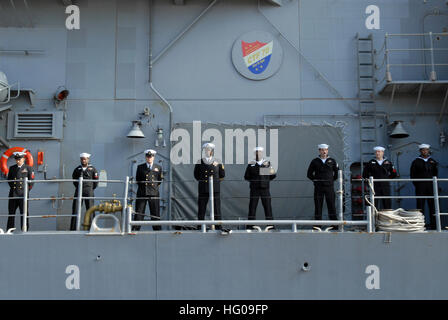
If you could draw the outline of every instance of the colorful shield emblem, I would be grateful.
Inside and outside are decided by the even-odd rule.
[[[252,73],[257,74],[264,72],[269,64],[272,55],[273,47],[273,41],[267,43],[263,43],[258,41],[249,43],[241,40],[243,58],[246,66]]]
[[[251,80],[264,80],[274,75],[280,68],[283,58],[283,51],[280,43],[271,33],[263,31],[251,31],[240,36],[234,43],[232,50],[232,62],[237,71],[243,76]]]

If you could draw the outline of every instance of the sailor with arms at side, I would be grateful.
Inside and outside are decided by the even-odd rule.
[[[329,218],[331,220],[337,220],[336,212],[335,199],[334,182],[338,177],[338,172],[339,168],[336,160],[328,156],[328,150],[329,146],[326,144],[318,144],[319,156],[311,161],[307,173],[308,179],[312,180],[314,185],[315,220],[322,220],[322,211],[324,196],[327,205]]]
[[[411,163],[410,174],[411,179],[431,179],[438,176],[438,162],[431,157],[430,145],[426,144],[421,144],[419,147],[420,155]],[[435,207],[433,198],[417,198],[417,208],[421,210],[424,214],[425,204],[425,200],[428,203],[430,223],[426,227],[426,229],[435,230],[436,228]],[[430,181],[426,182],[420,182],[414,181],[415,193],[416,196],[433,196],[433,182]]]
[[[273,220],[273,216],[271,202],[270,185],[270,181],[276,178],[276,173],[270,162],[263,158],[264,147],[254,147],[255,159],[248,164],[245,172],[244,179],[250,182],[250,196],[249,207],[248,220],[255,220],[258,202],[260,198],[263,206],[266,220]],[[246,229],[250,229],[254,226],[248,225]],[[272,226],[266,226],[268,227],[275,228]]]
[[[163,171],[161,166],[154,163],[155,156],[157,153],[155,150],[149,149],[144,152],[145,154],[146,162],[138,166],[136,172],[136,180],[138,184],[135,220],[138,221],[143,221],[147,201],[149,205],[151,220],[160,220],[160,202],[159,187],[163,179]],[[153,230],[156,231],[161,230],[161,226],[153,225]],[[132,231],[140,231],[140,226],[132,226]]]
[[[9,199],[8,203],[8,207],[9,215],[7,223],[7,230],[14,228],[15,224],[15,213],[18,207],[20,212],[21,218],[21,228],[23,228],[24,190],[25,189],[23,180],[26,176],[29,181],[34,180],[34,172],[33,168],[25,163],[25,152],[14,152],[13,154],[16,164],[9,167],[9,171],[8,173],[7,180],[13,180],[15,181],[7,183],[10,185],[9,198],[22,197],[22,199]],[[29,183],[28,188],[28,193],[33,188],[33,183]],[[29,220],[27,217],[27,228],[29,231]],[[28,202],[26,205],[28,206]]]
[[[364,168],[362,175],[364,179],[368,179],[371,175],[375,179],[392,179],[397,177],[397,172],[393,165],[391,161],[384,157],[385,148],[381,146],[377,146],[373,149],[375,152],[375,158],[369,161]],[[390,182],[374,182],[374,190],[376,196],[391,196],[390,187]],[[375,199],[375,206],[378,210],[380,202],[382,205],[382,209],[391,209],[391,199]]]
[[[77,180],[82,176],[84,180],[98,180],[99,176],[98,172],[96,168],[89,164],[91,155],[87,153],[80,153],[80,165],[73,170],[72,179]],[[98,182],[94,181],[83,181],[82,186],[82,197],[94,197],[94,190],[98,187]],[[72,206],[72,216],[70,230],[76,230],[77,216],[77,199],[74,199]],[[83,199],[86,208],[86,212],[94,203],[94,199]],[[74,195],[75,198],[78,197],[78,181],[73,182],[76,189]],[[92,214],[92,220],[95,214]]]
[[[220,189],[220,183],[225,176],[224,166],[219,159],[214,158],[214,153],[215,145],[212,143],[205,143],[202,147],[202,159],[194,166],[194,176],[198,183],[198,220],[204,220],[207,206],[210,197],[209,186],[210,177],[213,177],[214,216],[214,220],[222,220],[221,212]],[[224,228],[220,225],[216,225],[215,228],[224,232],[228,233],[229,229]]]

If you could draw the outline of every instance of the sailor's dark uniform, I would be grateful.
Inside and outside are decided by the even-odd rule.
[[[82,176],[84,180],[98,180],[99,176],[96,168],[89,164],[84,171],[82,165],[75,168],[72,175],[72,179],[77,180]],[[94,189],[96,189],[98,185],[98,182],[92,181],[83,181],[82,188],[82,197],[94,197]],[[72,216],[70,230],[76,230],[77,214],[77,199],[75,199],[74,198],[72,206]],[[94,199],[83,199],[87,211],[94,203]],[[76,189],[74,195],[75,198],[79,197],[78,196],[78,182],[73,182]],[[95,215],[96,214],[92,213],[92,220]]]
[[[164,177],[162,167],[154,163],[151,166],[147,163],[143,163],[137,167],[136,174],[136,180],[138,184],[135,220],[138,221],[144,220],[144,215],[147,201],[150,209],[151,220],[160,220],[160,202],[159,187]],[[157,226],[153,225],[153,230],[161,230],[161,226]],[[133,226],[132,230],[140,231],[140,226]]]
[[[411,179],[431,179],[435,176],[438,177],[438,162],[430,157],[426,158],[418,157],[412,162],[410,170],[410,175]],[[417,200],[417,208],[422,210],[422,213],[424,213],[425,201],[427,201],[429,210],[429,216],[430,220],[429,229],[435,230],[436,226],[434,198],[427,198],[425,199],[421,198]],[[415,192],[416,196],[433,196],[433,182],[429,181],[427,182],[413,182],[415,188]]]
[[[34,180],[34,171],[32,167],[24,164],[20,167],[16,164],[9,167],[9,171],[8,173],[7,180],[15,180],[8,183],[10,187],[9,197],[24,197],[24,178],[27,177],[29,181]],[[15,213],[18,207],[21,215],[21,229],[23,226],[23,203],[24,203],[23,199],[9,199],[8,203],[8,207],[9,215],[7,223],[7,230],[14,228],[15,224]],[[28,195],[33,186],[33,183],[29,183],[28,188]],[[27,224],[27,229],[29,229],[29,217],[26,222]]]
[[[335,200],[334,182],[338,177],[338,164],[332,157],[328,157],[324,162],[319,156],[311,161],[307,173],[308,179],[312,180],[314,185],[315,220],[322,220],[322,209],[324,198],[324,196],[327,204],[329,219],[333,221],[337,219],[336,213]]]
[[[245,172],[244,179],[250,182],[250,196],[249,207],[248,220],[255,220],[258,202],[260,198],[264,209],[266,220],[273,220],[270,190],[270,181],[276,178],[276,174],[269,161],[264,160],[260,163],[255,161],[250,162],[247,167]]]
[[[392,162],[387,159],[383,160],[382,165],[375,159],[371,159],[365,166],[362,174],[363,178],[367,179],[371,176],[375,179],[392,179],[397,177],[397,172],[392,163]],[[374,186],[375,196],[391,196],[390,187],[390,182],[374,182]],[[379,204],[382,203],[382,209],[391,209],[391,199],[375,199],[375,206],[379,209]]]
[[[207,206],[209,198],[209,178],[213,175],[213,185],[214,207],[214,220],[221,220],[221,213],[220,190],[220,181],[225,177],[225,173],[224,166],[218,159],[213,158],[209,161],[202,159],[195,165],[194,172],[194,176],[198,183],[198,220],[204,220]],[[221,225],[216,225],[216,229],[221,229]]]

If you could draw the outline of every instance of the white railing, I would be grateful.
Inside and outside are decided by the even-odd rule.
[[[434,38],[448,37],[448,33],[436,33],[430,32],[428,33],[404,34],[390,34],[386,33],[383,45],[376,53],[377,55],[384,50],[383,62],[377,64],[375,68],[379,71],[385,64],[386,68],[386,74],[384,79],[379,82],[382,82],[385,78],[387,82],[393,82],[391,67],[430,67],[430,72],[429,81],[438,81],[437,70],[441,67],[448,67],[448,63],[446,63],[446,59],[442,61],[435,61],[434,52],[442,52],[446,51],[448,55],[448,48],[434,48]],[[423,41],[428,38],[429,42],[429,49],[423,46],[419,48],[390,48],[392,39],[399,37],[422,37]],[[425,59],[422,63],[417,61],[413,63],[391,63],[392,55],[399,52],[423,52],[424,54],[429,51],[430,60],[428,64]],[[411,80],[418,80],[416,79],[408,79]]]
[[[448,213],[440,213],[440,199],[447,199],[448,196],[440,196],[438,190],[439,182],[448,182],[448,178],[441,178],[435,177],[427,179],[375,179],[372,177],[368,177],[369,194],[369,200],[371,205],[374,205],[376,199],[434,199],[436,222],[436,229],[439,233],[441,230],[441,215],[448,215]],[[399,195],[381,196],[376,196],[374,189],[374,182],[432,182],[433,188],[433,196],[403,196]]]
[[[86,180],[81,177],[77,180],[69,179],[31,180],[25,177],[23,181],[24,189],[24,196],[12,198],[10,197],[0,197],[0,200],[21,199],[27,204],[31,201],[48,200],[71,200],[76,201],[76,230],[80,232],[82,212],[82,199],[105,200],[114,200],[123,199],[123,208],[121,214],[121,227],[122,233],[132,233],[136,231],[131,231],[131,226],[196,226],[201,225],[201,231],[206,233],[206,227],[210,225],[212,230],[217,225],[243,226],[248,225],[271,226],[280,226],[291,225],[291,232],[297,232],[297,226],[338,226],[340,231],[344,231],[344,226],[366,226],[369,233],[374,231],[371,214],[370,210],[367,210],[367,219],[354,221],[348,220],[344,220],[343,211],[343,199],[344,191],[342,170],[340,170],[336,193],[337,199],[337,214],[338,220],[234,220],[215,220],[214,214],[213,181],[212,176],[209,184],[210,220],[173,220],[165,221],[159,220],[143,221],[131,219],[135,212],[132,206],[127,204],[138,198],[129,198],[129,185],[139,183],[136,181],[132,181],[128,175],[124,180]],[[30,197],[28,191],[30,183],[36,184],[43,183],[65,183],[68,182],[78,182],[78,192],[76,197]],[[116,183],[123,184],[123,195],[119,197],[86,197],[82,195],[82,187],[85,182],[97,182]],[[27,232],[27,222],[30,217],[28,213],[28,206],[24,204],[22,232]],[[69,215],[33,215],[32,218],[39,217],[45,218],[68,217],[74,217],[73,213]],[[1,180],[0,183],[16,182],[20,180]],[[5,216],[9,217],[9,215],[0,215]]]

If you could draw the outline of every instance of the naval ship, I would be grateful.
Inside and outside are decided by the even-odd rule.
[[[111,299],[186,300],[411,299],[447,299],[448,234],[446,230],[447,194],[448,2],[444,0],[72,0],[0,0],[0,145],[2,173],[14,163],[12,152],[26,152],[26,163],[34,168],[33,189],[27,179],[23,180],[25,208],[23,213],[30,223],[21,225],[18,211],[14,229],[7,230],[9,180],[4,174],[0,180],[0,299]],[[329,144],[329,155],[339,163],[340,174],[335,184],[338,221],[329,220],[326,210],[318,228],[314,219],[313,184],[305,175],[310,161],[318,156],[318,144]],[[193,175],[194,166],[201,158],[201,146],[209,141],[216,145],[215,156],[225,167],[226,176],[221,182],[222,220],[216,220],[210,202],[205,221],[197,221],[197,182]],[[260,204],[253,229],[248,230],[249,183],[243,179],[245,167],[254,159],[253,148],[261,145],[278,176],[270,183],[274,220],[266,221]],[[135,220],[136,168],[145,161],[144,150],[156,150],[155,163],[161,166],[164,176],[160,189],[160,220],[151,220],[149,208],[143,221]],[[439,162],[439,175],[426,181],[433,183],[437,227],[434,231],[424,227],[429,221],[428,210],[419,213],[409,171],[422,143],[431,145],[432,157]],[[362,169],[374,156],[373,147],[384,146],[386,158],[394,164],[399,176],[390,182],[393,213],[375,207],[374,179],[361,180]],[[74,213],[71,204],[82,202],[82,194],[76,194],[72,172],[80,163],[80,153],[91,153],[90,163],[100,172],[92,211],[80,205]],[[77,216],[76,230],[70,230],[71,216]],[[220,232],[218,225],[225,225],[232,233]],[[157,223],[162,227],[157,232],[151,227]]]

